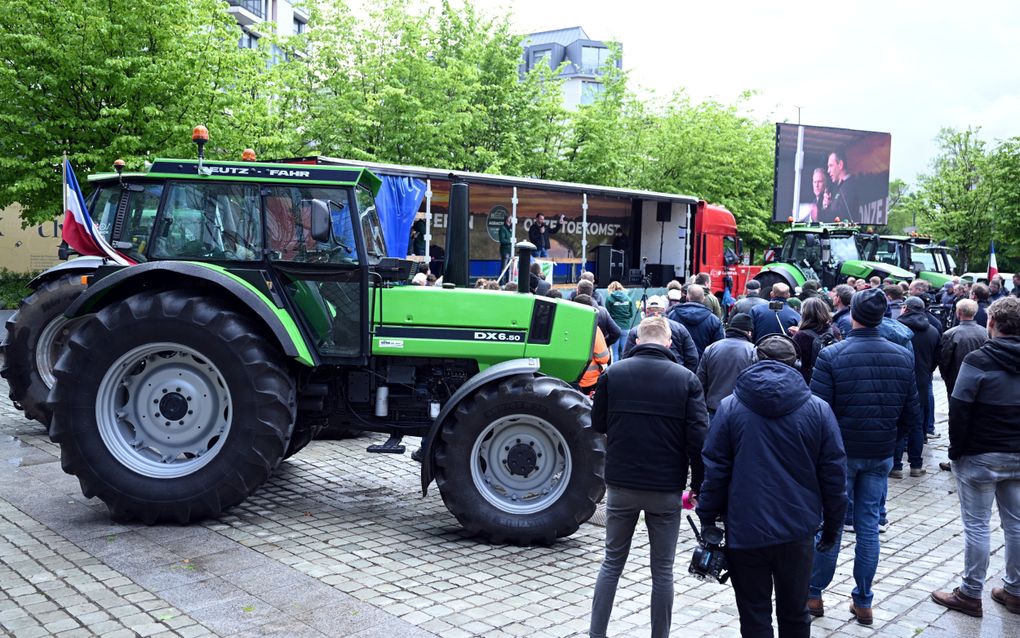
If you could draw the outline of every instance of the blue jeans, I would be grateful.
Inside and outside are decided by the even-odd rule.
[[[621,328],[621,333],[619,339],[610,346],[612,357],[612,363],[615,363],[619,361],[623,358],[623,354],[627,341],[630,330]]]
[[[953,472],[957,481],[964,535],[964,567],[960,589],[965,595],[980,599],[989,561],[990,545],[990,523],[992,501],[997,502],[1005,543],[1005,564],[1004,589],[1011,594],[1020,597],[1020,453],[986,453],[965,456],[953,461]]]
[[[880,550],[879,533],[880,507],[887,488],[888,474],[892,467],[892,459],[867,459],[850,457],[847,461],[847,492],[854,495],[850,501],[853,506],[853,523],[856,534],[855,556],[853,573],[856,585],[851,594],[857,608],[868,608],[872,606],[873,593],[871,588],[877,568]],[[839,553],[842,529],[831,551],[823,553],[816,552],[809,590],[809,598],[820,599],[823,591],[830,584],[834,574]]]
[[[645,511],[645,523],[648,530],[652,579],[651,604],[651,637],[656,638],[667,638],[669,634],[674,594],[673,568],[682,512],[682,492],[657,492],[607,486],[607,514],[605,558],[595,584],[589,634],[593,638],[605,638],[619,579],[628,557],[632,537],[641,512]]]
[[[540,247],[535,251],[534,256],[536,257],[540,257],[544,258],[548,257],[548,251],[545,247]]]
[[[923,464],[922,458],[924,442],[924,433],[922,429],[922,424],[918,423],[915,427],[912,427],[907,436],[902,438],[897,441],[896,450],[893,460],[893,469],[902,470],[902,462],[903,454],[906,450],[910,468],[921,468]]]

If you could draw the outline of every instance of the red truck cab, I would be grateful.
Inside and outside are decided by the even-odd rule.
[[[756,275],[760,267],[744,265],[742,245],[738,232],[734,215],[722,206],[710,204],[702,200],[698,202],[694,222],[691,277],[702,272],[708,273],[711,277],[712,294],[722,294],[728,277],[731,282],[730,292],[735,297],[743,292],[745,283]]]

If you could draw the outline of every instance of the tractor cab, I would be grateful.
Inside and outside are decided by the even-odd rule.
[[[861,249],[865,259],[897,266],[910,271],[920,278],[926,280],[935,287],[940,287],[951,279],[956,269],[956,263],[952,256],[952,250],[943,243],[935,243],[930,236],[915,233],[908,235],[861,235]]]

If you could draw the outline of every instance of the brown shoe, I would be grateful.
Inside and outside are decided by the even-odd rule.
[[[951,462],[947,461],[945,462],[940,462],[939,465],[940,469],[944,471],[952,471],[952,469]]]
[[[991,598],[995,601],[1005,606],[1008,611],[1015,614],[1020,614],[1020,596],[1013,595],[1001,588],[993,588],[991,591]],[[811,602],[809,599],[809,607]]]
[[[982,604],[980,598],[973,598],[961,593],[958,587],[951,592],[936,591],[931,593],[931,599],[938,604],[974,617],[983,617]]]
[[[850,611],[859,624],[869,626],[873,624],[873,614],[871,608],[857,608],[855,604],[851,602]]]
[[[824,617],[824,605],[822,599],[818,598],[818,599],[809,598],[807,601],[807,610],[810,615],[814,617]]]

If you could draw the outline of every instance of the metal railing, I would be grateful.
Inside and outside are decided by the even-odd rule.
[[[227,0],[228,4],[232,6],[236,6],[244,9],[255,15],[260,19],[266,19],[265,3],[264,0]]]

